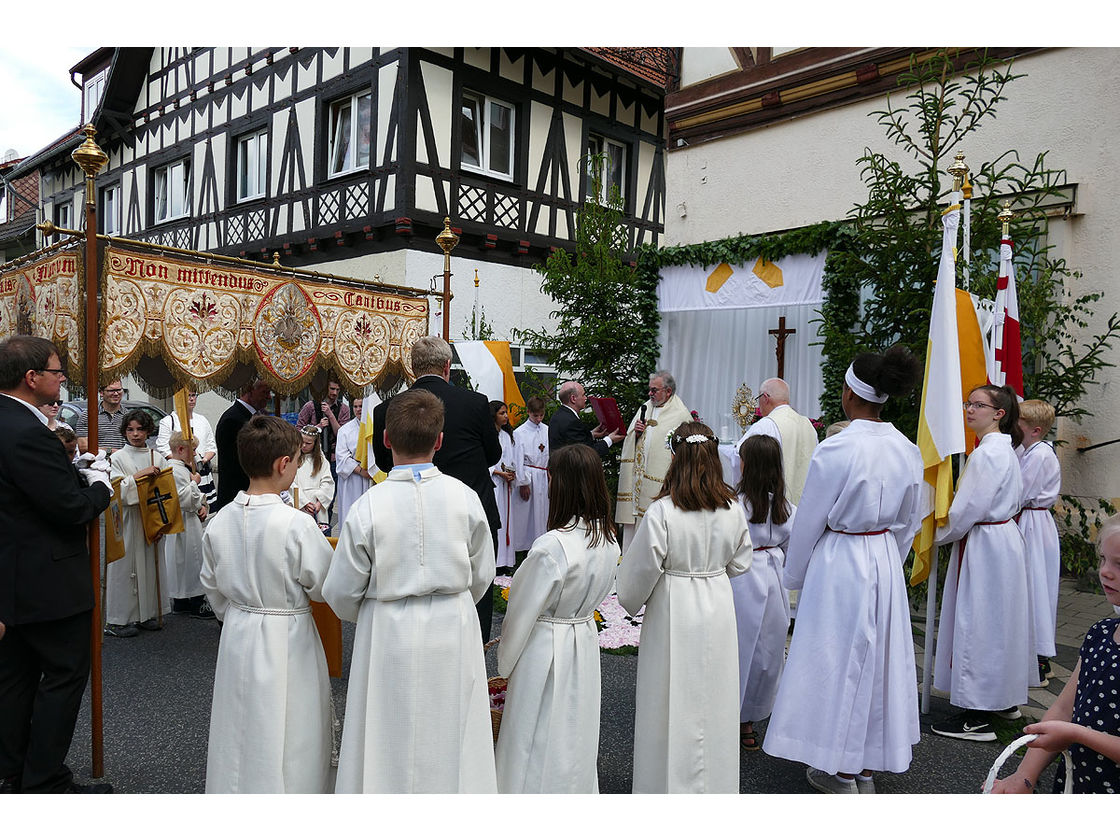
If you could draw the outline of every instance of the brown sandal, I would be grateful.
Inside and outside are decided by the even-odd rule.
[[[750,731],[740,731],[740,741],[742,749],[748,751],[756,751],[760,749],[760,745],[757,739],[757,735],[753,730],[753,725],[749,723],[746,725],[751,727]]]

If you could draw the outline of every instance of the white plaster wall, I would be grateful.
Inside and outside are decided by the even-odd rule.
[[[739,69],[738,63],[728,47],[691,47],[685,49],[685,55],[681,67],[681,84],[683,88],[727,73]]]
[[[866,147],[889,154],[893,149],[870,113],[884,103],[882,99],[863,101],[723,139],[671,151],[667,156],[667,199],[666,244],[696,243],[747,233],[777,231],[845,217],[856,201],[866,198],[856,161]],[[1120,225],[1120,203],[1114,199],[1120,186],[1120,146],[1114,136],[1120,109],[1120,50],[1111,48],[1069,48],[1051,50],[1016,60],[1014,70],[1028,75],[1009,84],[995,117],[970,136],[963,150],[972,168],[1010,149],[1017,149],[1028,166],[1039,151],[1048,151],[1048,165],[1067,170],[1069,181],[1079,183],[1075,216],[1050,225],[1056,254],[1084,276],[1070,285],[1074,294],[1103,290],[1107,296],[1090,319],[1088,333],[1100,332],[1110,313],[1120,309],[1120,261],[1114,241]],[[1115,439],[1120,400],[1113,370],[1105,370],[1082,404],[1095,415],[1082,424],[1060,423],[1059,435],[1073,444],[1062,449],[1063,492],[1099,497],[1120,497],[1120,444],[1077,455],[1073,447]],[[1120,348],[1113,348],[1107,358],[1120,367]]]

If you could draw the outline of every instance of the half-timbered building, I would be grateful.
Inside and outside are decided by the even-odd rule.
[[[344,275],[427,289],[443,271],[443,256],[434,240],[447,216],[461,239],[452,255],[451,337],[462,337],[471,315],[476,271],[480,281],[478,297],[496,338],[506,338],[514,327],[541,325],[554,305],[540,293],[540,276],[531,270],[554,248],[572,247],[576,211],[592,194],[587,155],[604,155],[607,184],[620,188],[632,246],[660,242],[664,223],[664,94],[669,51],[541,48],[221,48],[101,48],[72,70],[83,82],[83,120],[93,122],[110,161],[97,179],[101,232],[181,248],[256,259]],[[84,176],[68,157],[74,142],[36,158],[42,172],[41,217],[79,225]]]

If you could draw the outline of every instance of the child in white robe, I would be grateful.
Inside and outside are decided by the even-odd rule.
[[[201,580],[215,613],[224,620],[216,665],[207,757],[206,793],[327,793],[331,754],[330,688],[325,653],[311,613],[310,600],[322,600],[321,587],[331,562],[332,548],[311,517],[283,503],[279,494],[291,486],[297,467],[301,438],[294,428],[279,417],[256,415],[237,433],[238,458],[251,484],[209,520],[204,537],[204,557]]]
[[[601,699],[600,656],[594,613],[613,588],[619,557],[601,459],[589,446],[570,446],[557,450],[550,464],[550,530],[537,539],[512,579],[498,654],[498,673],[509,678],[495,758],[499,793],[598,793],[597,766]]]
[[[110,479],[121,478],[122,535],[126,552],[124,557],[107,564],[105,610],[107,635],[119,637],[135,637],[140,630],[157,631],[163,628],[160,619],[162,610],[157,579],[157,546],[147,542],[139,507],[141,503],[137,481],[147,476],[156,476],[168,465],[163,456],[147,446],[147,440],[156,430],[155,422],[147,412],[136,408],[122,418],[120,429],[127,445],[112,453]]]
[[[394,466],[386,479],[369,490],[354,504],[342,527],[336,553],[323,588],[324,599],[340,618],[356,623],[335,792],[384,793],[496,793],[496,785],[491,717],[476,601],[488,593],[494,576],[494,552],[488,521],[478,495],[463,482],[441,473],[430,461],[442,443],[444,408],[441,399],[422,389],[411,389],[393,398],[386,413],[385,444],[392,451]]]
[[[175,431],[169,435],[167,445],[170,456],[168,463],[172,467],[184,529],[181,533],[169,534],[163,540],[163,555],[167,596],[171,598],[172,611],[202,619],[214,619],[215,615],[205,598],[200,578],[202,559],[203,520],[207,513],[205,498],[200,485],[201,477],[194,469],[198,438],[184,439],[182,431]]]
[[[1051,509],[1058,499],[1061,488],[1060,464],[1052,446],[1044,440],[1054,424],[1055,409],[1045,401],[1032,399],[1021,402],[1019,426],[1023,436],[1022,446],[1016,450],[1023,478],[1023,494],[1018,524],[1023,537],[1026,554],[1032,607],[1040,688],[1048,685],[1050,674],[1050,658],[1056,654],[1055,639],[1059,578],[1061,569],[1059,537]]]
[[[295,506],[314,518],[324,535],[330,535],[330,507],[335,495],[335,482],[331,474],[329,462],[323,452],[319,441],[320,427],[313,425],[307,425],[300,431],[302,442],[298,469],[290,491]]]
[[[1017,396],[1011,388],[985,385],[971,390],[966,404],[966,424],[980,439],[961,473],[945,527],[937,528],[936,544],[954,543],[943,592],[934,668],[934,687],[949,694],[950,702],[964,711],[931,725],[933,733],[963,740],[995,741],[993,715],[1012,720],[1022,716],[1017,706],[1027,702],[1029,685],[1038,681],[1024,543],[1015,519],[1022,499],[1022,475],[1013,449],[1020,439]]]
[[[550,455],[547,424],[543,423],[545,404],[543,399],[533,396],[525,402],[529,418],[514,430],[514,438],[520,460],[518,466],[517,491],[513,498],[513,527],[514,549],[518,551],[528,550],[536,539],[547,530],[547,522],[549,511],[548,493],[549,485],[548,464]]]
[[[370,472],[362,467],[357,457],[358,436],[364,400],[361,396],[352,400],[351,409],[352,419],[340,427],[336,440],[336,470],[337,474],[335,504],[339,534],[352,506],[367,491],[372,483]]]
[[[618,601],[631,616],[645,605],[638,660],[632,790],[636,793],[738,793],[739,785],[738,717],[740,707],[735,613],[729,577],[750,569],[752,549],[744,510],[723,480],[717,439],[705,424],[692,422],[681,424],[670,437],[673,456],[660,493],[647,510],[623,556],[617,583]]]
[[[874,771],[905,772],[910,766],[913,745],[920,741],[916,667],[903,561],[921,524],[923,469],[920,450],[890,423],[878,419],[883,405],[890,396],[904,396],[920,381],[922,366],[905,347],[895,345],[882,354],[865,352],[856,357],[846,372],[841,404],[851,423],[847,429],[819,444],[813,454],[786,555],[784,585],[801,591],[793,637],[762,748],[767,754],[807,764],[806,777],[811,787],[823,793],[875,794]]]
[[[513,431],[509,423],[507,406],[502,401],[489,401],[490,412],[498,432],[501,454],[499,461],[490,467],[496,503],[499,511],[501,523],[497,536],[498,542],[496,561],[497,570],[511,574],[515,565],[515,546],[512,533],[512,507],[517,475],[517,462],[519,458],[514,441]]]
[[[740,746],[747,751],[758,750],[760,745],[752,723],[770,717],[784,665],[786,641],[790,622],[789,595],[782,582],[784,560],[796,509],[786,498],[781,446],[775,438],[767,435],[748,436],[738,448],[743,471],[737,492],[746,512],[753,550],[751,574],[731,577],[738,635],[740,700]]]

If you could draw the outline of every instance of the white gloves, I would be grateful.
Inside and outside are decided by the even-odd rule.
[[[86,481],[88,486],[92,486],[95,483],[102,483],[111,491],[112,487],[109,478],[108,472],[92,468],[80,468],[79,472]]]

